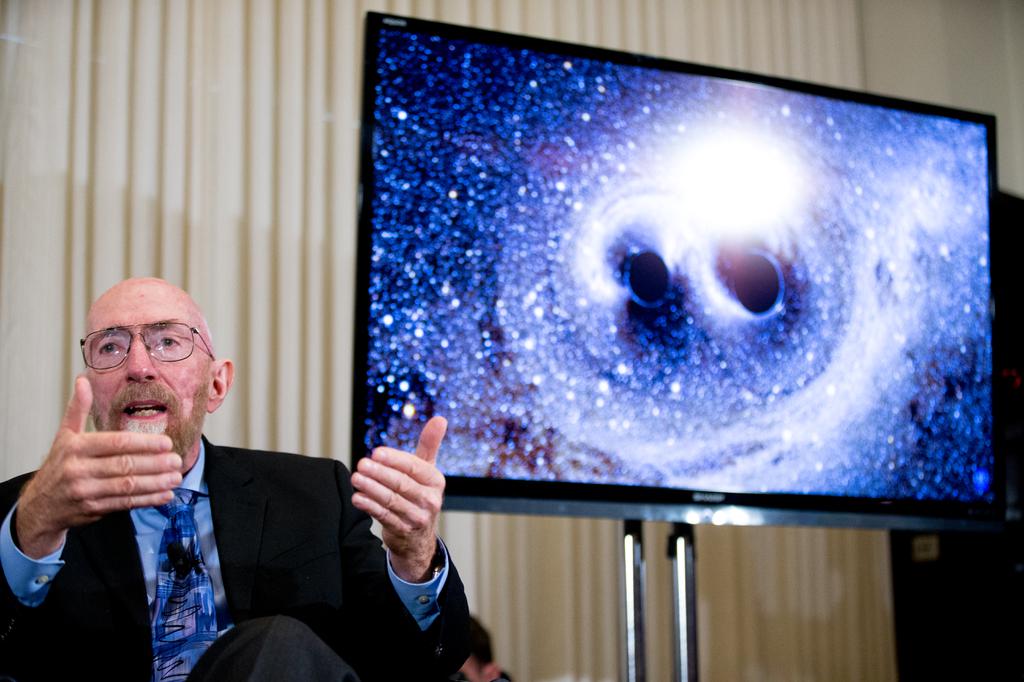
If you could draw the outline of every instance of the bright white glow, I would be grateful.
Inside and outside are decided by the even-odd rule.
[[[579,238],[571,241],[574,280],[583,283],[589,302],[597,304],[618,302],[624,289],[605,259],[611,245],[622,236],[624,227],[637,226],[650,241],[649,247],[657,251],[670,271],[691,271],[713,279],[715,273],[704,265],[713,261],[716,245],[724,241],[754,236],[765,239],[775,232],[792,232],[808,198],[808,182],[802,159],[781,139],[743,129],[703,130],[688,136],[655,173],[661,177],[661,183],[621,183],[588,204],[588,212],[582,220]],[[749,316],[737,302],[726,296],[740,316]]]
[[[625,610],[627,634],[627,669],[630,682],[635,681],[635,662],[637,654],[635,636],[636,625],[635,621],[634,582],[633,568],[634,554],[634,544],[632,535],[626,533],[624,540],[625,598],[626,606]]]
[[[714,525],[733,525],[742,526],[751,525],[752,520],[750,514],[744,509],[733,506],[719,508],[712,514],[711,523]]]
[[[683,149],[671,171],[671,180],[685,201],[695,227],[712,231],[715,236],[744,236],[783,222],[801,206],[806,193],[806,179],[801,172],[799,159],[782,141],[744,130],[719,130],[695,137],[696,142]]]
[[[676,641],[678,649],[679,670],[685,679],[688,675],[688,653],[687,648],[689,623],[687,616],[688,612],[687,605],[688,596],[687,592],[685,567],[686,561],[687,542],[685,537],[677,537],[675,551],[675,572],[677,600],[675,610],[677,621],[677,634]]]

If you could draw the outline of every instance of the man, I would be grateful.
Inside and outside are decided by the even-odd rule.
[[[19,679],[184,679],[195,666],[195,676],[276,679],[288,671],[297,679],[325,676],[354,680],[443,679],[467,657],[468,610],[462,584],[436,532],[445,479],[433,464],[447,424],[436,417],[423,428],[415,454],[380,447],[351,474],[336,461],[216,446],[201,436],[204,418],[221,406],[233,382],[233,363],[215,355],[209,330],[197,305],[186,292],[158,279],[131,279],[111,287],[90,308],[82,350],[87,369],[76,381],[73,394],[49,454],[38,471],[0,485],[0,565],[0,673]],[[368,529],[371,515],[380,522],[388,555]],[[84,430],[90,413],[98,430]]]
[[[494,660],[490,635],[477,618],[470,616],[470,655],[458,672],[450,678],[456,682],[493,682],[502,680],[511,681],[510,677]]]

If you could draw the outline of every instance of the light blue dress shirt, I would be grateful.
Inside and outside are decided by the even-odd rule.
[[[0,559],[9,587],[22,604],[32,607],[40,605],[44,600],[50,584],[65,563],[60,557],[63,545],[54,553],[38,560],[25,556],[14,543],[11,526],[15,505],[0,525]],[[184,478],[180,487],[199,493],[194,512],[201,550],[214,587],[218,621],[221,633],[232,626],[222,579],[207,487],[204,479],[205,463],[205,447],[202,441],[196,463]],[[400,599],[423,630],[428,629],[440,612],[437,601],[448,574],[448,551],[442,542],[437,539],[444,555],[444,567],[438,575],[426,583],[409,583],[398,577],[392,570],[389,551],[387,565],[390,578]],[[157,565],[159,547],[166,519],[155,507],[130,510],[130,514],[135,528],[135,536],[144,573],[148,602],[151,608],[155,597]]]

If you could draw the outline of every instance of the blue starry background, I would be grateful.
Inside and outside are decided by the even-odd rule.
[[[372,183],[363,189],[371,226],[365,431],[367,448],[382,444],[408,448],[429,415],[444,414],[451,424],[438,463],[446,475],[657,486],[687,489],[975,502],[993,500],[987,141],[983,125],[724,79],[384,29],[378,47],[372,133]]]

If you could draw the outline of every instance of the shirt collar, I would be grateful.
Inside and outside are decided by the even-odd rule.
[[[177,487],[195,492],[206,496],[208,492],[204,475],[205,467],[205,443],[200,438],[199,451],[195,464],[184,477],[182,483]]]

